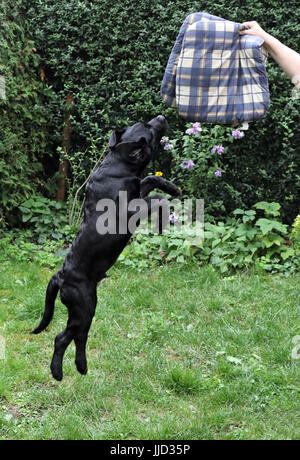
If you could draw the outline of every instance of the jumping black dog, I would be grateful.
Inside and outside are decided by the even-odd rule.
[[[120,192],[126,192],[128,201],[144,197],[150,211],[152,199],[156,198],[163,199],[161,195],[145,198],[151,190],[157,188],[173,196],[177,196],[180,192],[177,186],[159,176],[150,176],[140,179],[142,172],[160,146],[160,141],[165,134],[168,126],[166,119],[160,115],[146,123],[137,123],[125,129],[113,131],[110,137],[109,144],[110,151],[100,166],[91,176],[87,184],[85,194],[85,206],[83,222],[68,254],[62,266],[52,277],[48,285],[46,294],[44,315],[39,325],[32,333],[37,334],[47,327],[53,316],[56,296],[60,289],[61,300],[68,309],[68,319],[66,329],[56,336],[53,358],[50,366],[53,377],[59,381],[63,379],[62,365],[64,352],[73,339],[76,347],[76,356],[75,361],[78,371],[82,374],[87,374],[86,347],[88,333],[95,311],[97,300],[97,285],[106,275],[107,270],[114,264],[132,235],[131,231],[120,232],[116,224],[116,232],[98,233],[97,222],[101,213],[97,212],[99,200],[108,199],[115,203],[117,216],[119,209],[119,201]],[[134,212],[127,210],[127,222]]]

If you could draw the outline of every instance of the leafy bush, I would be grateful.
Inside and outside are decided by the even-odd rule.
[[[284,274],[289,274],[300,270],[300,262],[298,241],[295,237],[295,228],[298,229],[297,221],[291,236],[287,225],[278,220],[280,205],[276,203],[259,202],[250,210],[237,209],[225,222],[205,222],[204,241],[201,237],[202,226],[183,229],[181,233],[171,232],[160,235],[138,233],[134,235],[131,242],[123,251],[118,260],[117,264],[125,267],[133,267],[139,270],[152,266],[175,262],[183,265],[191,263],[202,264],[210,263],[213,267],[228,275],[235,270],[249,268],[255,266],[270,272],[280,272]],[[10,233],[7,237],[0,239],[0,261],[11,258],[20,261],[33,261],[45,266],[53,267],[62,262],[68,250],[76,229],[67,225],[61,229],[61,238],[44,240],[42,245],[31,241],[33,236],[31,230]],[[36,221],[31,217],[35,226]],[[28,215],[26,210],[24,216]]]
[[[238,189],[234,188],[228,181],[229,168],[227,163],[234,143],[240,143],[249,125],[244,125],[239,129],[235,129],[218,125],[212,125],[196,123],[186,124],[186,130],[184,135],[180,139],[165,140],[165,148],[171,151],[172,156],[171,167],[171,171],[172,179],[181,187],[184,198],[192,197],[205,200],[205,210],[208,215],[214,214],[219,216],[226,215],[226,207],[230,206],[237,202],[242,206],[241,194]]]
[[[42,266],[54,268],[62,262],[63,258],[66,254],[67,250],[62,247],[58,242],[50,241],[44,241],[43,245],[34,243],[29,240],[32,234],[24,232],[17,235],[10,232],[7,237],[0,238],[0,262],[3,262],[7,260],[14,260],[18,262],[34,262]]]
[[[51,90],[42,82],[38,73],[39,67],[39,61],[34,43],[30,37],[29,32],[30,27],[20,13],[22,2],[9,0],[0,4],[0,13],[1,29],[0,33],[1,45],[1,58],[0,73],[5,84],[0,97],[0,226],[4,226],[6,222],[13,225],[19,222],[19,215],[15,210],[25,198],[30,196],[33,191],[41,190],[46,194],[48,187],[44,180],[42,160],[46,153],[50,153],[49,138],[50,114],[47,110],[47,102],[50,98]]]
[[[168,263],[174,261],[179,263],[183,263],[195,260],[194,257],[197,252],[199,252],[199,239],[196,235],[193,239],[190,235],[183,232],[179,234],[173,233],[158,235],[145,235],[141,233],[134,235],[131,244],[124,249],[118,260],[122,265],[135,267],[144,268],[150,265]]]
[[[67,218],[66,207],[63,202],[57,202],[46,198],[42,196],[32,196],[31,198],[22,203],[19,207],[22,214],[22,221],[26,224],[27,228],[32,229],[35,238],[39,243],[43,243],[47,238],[60,239],[63,237],[63,227],[68,224]]]
[[[89,147],[83,152],[78,151],[74,152],[63,153],[61,148],[56,149],[59,151],[61,157],[67,159],[72,169],[72,177],[68,179],[68,196],[67,200],[68,212],[68,217],[70,225],[75,227],[80,225],[83,214],[85,195],[85,186],[92,172],[97,168],[108,152],[99,152],[97,145],[98,140],[90,139]],[[84,166],[87,162],[88,161],[91,166],[87,172]]]
[[[300,213],[296,218],[293,224],[293,228],[291,236],[292,236],[292,239],[299,252],[300,250]],[[299,255],[300,257],[300,254]]]
[[[207,260],[215,266],[220,268],[221,272],[226,272],[232,268],[243,268],[255,264],[269,271],[294,271],[297,269],[295,259],[294,261],[295,252],[294,248],[290,245],[288,229],[287,225],[282,223],[275,218],[279,214],[278,210],[281,206],[277,203],[270,203],[260,202],[255,205],[255,208],[263,210],[267,217],[258,218],[255,210],[250,210],[246,211],[239,209],[235,210],[233,214],[240,217],[236,219],[228,219],[225,224],[220,222],[216,225],[210,223],[206,224],[205,242],[201,259]]]
[[[291,236],[287,225],[278,220],[280,205],[276,203],[259,202],[254,207],[255,209],[246,210],[238,209],[233,212],[233,217],[228,218],[225,222],[214,223],[210,222],[205,223],[204,241],[199,244],[199,238],[190,238],[188,234],[180,234],[172,233],[160,235],[149,235],[138,234],[134,237],[131,245],[126,247],[119,259],[119,263],[128,266],[137,266],[141,268],[157,263],[167,263],[173,261],[180,263],[192,262],[202,264],[208,262],[223,273],[229,273],[234,270],[247,268],[254,265],[271,272],[292,273],[300,269],[300,261],[297,257],[297,249],[292,245]]]

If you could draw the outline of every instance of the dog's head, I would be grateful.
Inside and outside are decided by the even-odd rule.
[[[132,126],[125,129],[112,131],[109,141],[109,146],[112,152],[115,152],[121,154],[123,159],[140,167],[144,167],[151,159],[153,154],[160,146],[160,141],[167,131],[168,125],[167,121],[164,116],[159,115],[147,123],[137,123]]]

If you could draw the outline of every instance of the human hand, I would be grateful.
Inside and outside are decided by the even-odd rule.
[[[252,21],[241,24],[241,28],[246,26],[249,27],[245,30],[239,30],[240,35],[247,35],[258,36],[264,40],[263,47],[272,57],[279,65],[282,69],[292,80],[297,88],[298,82],[298,77],[300,74],[300,54],[296,51],[290,48],[282,43],[276,38],[270,34],[264,31],[256,21]]]
[[[242,27],[248,26],[248,29],[239,31],[240,35],[254,35],[266,40],[266,39],[268,35],[256,21],[246,22],[242,24]]]

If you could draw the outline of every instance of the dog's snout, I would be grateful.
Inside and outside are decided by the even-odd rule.
[[[166,118],[162,115],[158,115],[158,116],[152,119],[148,124],[158,131],[166,131],[168,127],[168,124]]]
[[[153,124],[160,122],[158,123],[164,123],[166,122],[166,118],[162,115],[158,115],[149,122],[150,125]]]

